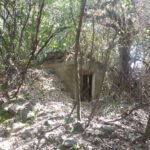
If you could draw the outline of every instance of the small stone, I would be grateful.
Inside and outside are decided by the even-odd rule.
[[[20,122],[18,123],[14,123],[13,127],[13,131],[16,132],[22,129],[22,128],[26,125]]]
[[[40,144],[42,144],[42,145],[46,143],[46,140],[44,138],[40,140]]]
[[[5,129],[9,132],[12,130],[10,129],[12,128],[8,127]]]
[[[34,104],[31,102],[29,102],[25,107],[27,108],[25,109],[32,110],[34,109]]]
[[[93,132],[95,132],[91,129],[90,129],[86,130],[87,131],[83,134],[87,137],[93,135]]]
[[[88,146],[87,145],[86,150],[92,150],[93,149],[92,146]]]
[[[21,106],[17,104],[14,104],[10,106],[9,109],[14,111],[17,112],[21,109]]]
[[[74,124],[74,131],[77,132],[84,132],[85,131],[84,126],[81,122],[78,122]]]
[[[72,124],[66,124],[65,127],[67,133],[68,133],[72,132],[74,128]]]
[[[39,112],[37,116],[38,117],[46,116],[47,114],[44,112]]]
[[[35,115],[32,111],[29,111],[28,115],[27,113],[27,119],[31,119],[31,118],[35,117]]]
[[[51,127],[52,121],[50,120],[48,120],[44,122],[44,125],[50,127]]]
[[[2,127],[0,130],[0,137],[3,137],[4,135],[4,129]]]
[[[16,111],[9,109],[8,111],[10,115],[14,115],[12,116],[16,115]]]
[[[68,123],[73,123],[77,120],[73,117],[68,118],[68,116],[65,118],[65,122]]]
[[[95,145],[99,145],[101,142],[102,141],[98,138],[94,138],[93,142]]]
[[[22,133],[21,137],[24,139],[32,138],[33,133],[32,132],[31,130],[26,130]]]
[[[8,103],[4,103],[2,104],[2,108],[4,111],[8,111],[9,107],[8,108],[9,104]]]
[[[30,110],[24,109],[20,111],[19,114],[20,119],[24,121],[27,120],[27,115],[29,111]]]
[[[32,111],[34,107],[34,106],[31,102],[29,103],[25,105],[24,105],[22,110],[20,110],[18,114],[21,120],[25,121],[34,117],[35,117],[35,113],[33,112]]]
[[[101,128],[104,132],[111,133],[115,131],[116,129],[116,127],[108,125],[104,125],[106,126],[102,126]]]
[[[16,118],[11,118],[13,119],[9,119],[7,123],[8,126],[12,128],[12,127],[14,123]]]
[[[77,145],[77,142],[73,139],[69,138],[71,139],[68,139],[64,140],[62,144],[62,148],[70,148],[74,145]]]
[[[5,141],[1,141],[0,148],[0,150],[12,150],[13,144],[13,143],[7,140],[3,140]]]
[[[61,144],[63,141],[62,137],[57,136],[56,138],[55,136],[55,141],[59,144]]]
[[[1,129],[0,132],[0,137],[8,137],[10,134],[11,133],[9,129],[7,128],[3,128],[5,129]]]
[[[8,112],[12,115],[15,115],[21,108],[21,106],[17,104],[12,104],[4,103],[2,106],[3,110]]]

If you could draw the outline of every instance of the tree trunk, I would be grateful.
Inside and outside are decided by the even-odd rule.
[[[120,38],[120,42],[119,42],[121,46],[120,49],[120,58],[119,62],[120,68],[120,82],[121,88],[126,89],[128,89],[130,86],[130,61],[129,63],[130,59],[130,47],[131,45],[130,34],[126,34],[128,35],[122,35],[122,38]]]
[[[94,116],[94,114],[97,108],[99,102],[99,98],[100,98],[103,85],[104,79],[105,79],[105,75],[107,70],[109,60],[111,52],[111,51],[115,45],[115,42],[114,41],[116,37],[116,35],[115,35],[111,43],[109,43],[109,46],[107,50],[106,57],[104,62],[104,66],[103,71],[101,77],[101,81],[99,89],[99,93],[98,97],[95,102],[92,109],[89,117],[88,120],[87,126],[89,126],[89,125],[91,121]]]
[[[147,138],[150,138],[150,113],[149,116],[147,124],[143,138],[143,142],[145,142],[149,139]]]
[[[77,109],[77,119],[80,120],[81,120],[81,103],[80,88],[80,64],[79,60],[80,46],[80,36],[82,24],[83,17],[84,15],[84,11],[86,3],[86,0],[81,0],[81,7],[80,11],[79,20],[78,26],[76,30],[76,35],[75,50],[75,61],[76,71],[75,75],[76,85],[76,93]]]

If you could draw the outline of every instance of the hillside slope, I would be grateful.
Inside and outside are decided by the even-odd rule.
[[[16,115],[0,124],[1,128],[0,135],[0,150],[54,150],[61,149],[62,144],[65,140],[70,139],[76,142],[79,147],[84,150],[135,150],[150,149],[150,141],[146,144],[131,144],[134,139],[140,136],[144,131],[147,119],[147,114],[142,110],[135,111],[133,115],[125,120],[118,121],[113,123],[107,121],[111,120],[116,119],[120,114],[114,110],[109,109],[110,105],[106,106],[106,110],[108,110],[105,116],[98,111],[97,117],[96,115],[91,123],[90,127],[86,128],[84,132],[74,132],[74,124],[76,124],[76,112],[75,110],[69,122],[70,123],[65,124],[68,115],[71,111],[73,106],[73,100],[61,82],[54,74],[48,73],[42,70],[34,70],[29,70],[26,81],[19,94],[18,100],[14,101],[10,108],[16,110]],[[89,115],[92,103],[82,102],[82,108],[83,126],[86,121]],[[7,104],[3,107],[7,108],[9,104]]]

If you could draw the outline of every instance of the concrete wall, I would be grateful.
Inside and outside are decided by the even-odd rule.
[[[76,83],[75,78],[75,66],[73,61],[61,61],[63,62],[55,61],[48,61],[42,64],[42,68],[43,68],[48,71],[50,70],[57,74],[57,75],[61,80],[64,84],[68,90],[70,92],[71,92],[73,97],[75,97],[75,87]],[[97,97],[99,93],[99,89],[101,80],[102,69],[102,65],[101,64],[96,62],[91,62],[87,61],[85,62],[84,62],[82,67],[83,71],[83,75],[84,74],[92,73],[93,76],[92,81],[92,99],[98,98]]]

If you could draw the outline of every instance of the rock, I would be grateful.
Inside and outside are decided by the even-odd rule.
[[[9,132],[11,132],[11,128],[9,127],[6,128],[7,132],[11,133]]]
[[[35,113],[34,113],[31,111],[30,110],[28,114],[27,115],[27,119],[26,117],[27,120],[32,118],[35,117]]]
[[[42,145],[46,143],[46,140],[44,138],[40,140],[40,144]]]
[[[51,127],[52,121],[50,120],[48,120],[44,122],[44,125],[50,127]]]
[[[102,131],[103,131],[109,134],[115,131],[116,131],[117,128],[113,126],[109,125],[106,125],[101,127]]]
[[[73,117],[67,118],[69,117],[68,115],[65,119],[65,123],[73,123],[77,120]]]
[[[25,139],[32,138],[33,136],[33,132],[30,130],[28,129],[24,131],[21,135],[22,138]]]
[[[83,123],[79,122],[78,122],[74,124],[74,132],[84,132],[85,131]]]
[[[47,132],[49,133],[44,134],[46,135],[44,136],[46,140],[50,143],[54,143],[61,144],[63,142],[63,138],[60,136],[58,136],[53,133]]]
[[[4,102],[1,98],[0,101],[0,107]]]
[[[4,103],[2,106],[2,108],[3,110],[8,112],[12,115],[15,115],[21,108],[21,106],[17,104],[12,104]]]
[[[73,139],[69,138],[71,139],[65,139],[62,144],[61,148],[62,150],[66,150],[69,149],[75,145],[77,145],[77,142]]]
[[[5,140],[1,142],[0,145],[0,150],[12,150],[13,144],[13,143],[7,140]]]
[[[27,120],[27,116],[30,110],[24,109],[20,111],[19,111],[18,115],[19,113],[19,118],[23,121]]]
[[[0,137],[8,137],[10,134],[11,133],[9,129],[7,128],[4,128],[0,129]]]
[[[100,138],[94,138],[93,143],[95,145],[100,145],[98,144],[102,143]]]
[[[13,126],[13,131],[16,132],[22,129],[22,128],[26,125],[20,122],[16,123],[14,123]]]
[[[33,110],[34,108],[34,103],[32,102],[28,102],[30,103],[26,104],[25,108],[29,110]]]
[[[92,146],[88,146],[87,145],[86,150],[93,150]]]
[[[23,120],[27,120],[25,119],[31,118],[31,116],[30,118],[31,114],[30,112],[29,117],[27,116],[28,112],[33,110],[34,106],[33,102],[30,102],[24,105],[19,101],[16,102],[18,103],[12,102],[14,103],[6,103],[2,104],[2,108],[3,110],[8,112],[12,115],[14,115],[19,114],[22,119]],[[32,115],[33,117],[33,114]]]
[[[72,124],[66,124],[65,127],[67,133],[68,133],[72,132],[74,128]]]
[[[0,137],[3,137],[4,135],[4,129],[2,128],[0,128]]]
[[[138,145],[132,146],[132,150],[149,150],[149,149],[148,145],[144,144],[140,145]]]
[[[48,114],[44,112],[39,112],[37,116],[38,117],[46,116]]]
[[[61,144],[63,141],[62,137],[58,136],[56,136],[55,139],[56,143]]]
[[[8,103],[4,103],[2,104],[2,108],[4,111],[8,111],[9,107],[9,104]]]
[[[92,135],[93,137],[94,133],[94,130],[93,129],[89,129],[85,131],[84,136],[87,137]]]
[[[8,125],[11,129],[14,123],[16,118],[12,118],[8,120],[7,125],[7,127]]]
[[[21,109],[21,106],[17,104],[12,104],[9,109],[13,110],[17,112],[18,112],[19,109]]]
[[[34,117],[35,117],[35,113],[33,111],[32,113],[34,106],[31,102],[27,104],[26,104],[22,110],[20,110],[18,114],[19,114],[19,118],[23,121],[29,120],[30,119]]]
[[[26,99],[23,98],[18,95],[18,99],[17,100],[19,104],[21,104],[25,103]]]

